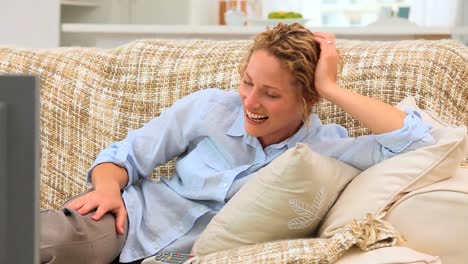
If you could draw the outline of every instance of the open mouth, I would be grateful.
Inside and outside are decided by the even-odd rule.
[[[250,111],[247,110],[245,111],[248,118],[253,121],[257,123],[262,123],[268,119],[268,116],[256,114],[250,112]]]

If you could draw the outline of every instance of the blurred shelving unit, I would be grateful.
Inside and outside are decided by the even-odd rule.
[[[72,31],[64,29],[64,25],[76,26],[77,25],[100,25],[105,26],[110,24],[129,25],[190,25],[213,24],[217,23],[217,0],[60,0],[60,8],[61,12],[60,19],[60,46],[95,46],[96,35],[92,32],[78,34]],[[212,17],[208,14],[214,14]]]
[[[99,23],[98,14],[98,9],[102,1],[98,0],[60,0],[60,25],[72,23]],[[94,44],[94,39],[90,36],[78,36],[75,34],[68,33],[61,30],[60,33],[60,46],[70,46],[74,45],[85,46],[90,46]]]
[[[97,3],[88,1],[70,0],[61,0],[60,4],[63,6],[67,6],[82,7],[96,7],[98,6]]]
[[[219,25],[222,12],[222,3],[227,0],[61,0],[61,46],[83,46],[114,47],[141,38],[201,39],[200,38],[223,40],[234,39],[248,39],[265,29],[260,27],[233,27]],[[394,12],[400,8],[408,8],[408,0],[321,0],[317,1],[304,1],[306,10],[314,10],[320,13],[303,14],[313,19],[305,24],[313,30],[333,33],[339,38],[377,40],[428,39],[435,39],[454,38],[462,40],[467,40],[467,29],[458,27],[420,27],[407,23],[379,23],[382,7],[388,11]],[[241,6],[247,0],[240,0]]]

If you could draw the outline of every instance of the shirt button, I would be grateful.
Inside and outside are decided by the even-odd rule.
[[[223,185],[224,188],[227,188],[228,186],[227,182],[226,184],[225,182]]]
[[[179,230],[182,231],[183,231],[183,226],[179,226]]]

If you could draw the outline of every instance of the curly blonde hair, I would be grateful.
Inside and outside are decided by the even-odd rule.
[[[313,106],[319,99],[319,95],[314,86],[315,69],[319,58],[320,51],[319,44],[315,42],[313,33],[300,24],[296,23],[288,25],[280,23],[272,29],[269,28],[255,37],[254,42],[244,59],[239,66],[239,72],[242,78],[252,55],[255,51],[262,50],[266,51],[280,60],[284,67],[290,71],[297,84],[298,89],[297,94],[303,105],[303,109],[302,118],[304,122],[308,124],[310,114]]]

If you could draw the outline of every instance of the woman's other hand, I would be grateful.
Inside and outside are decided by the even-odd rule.
[[[332,34],[320,32],[314,32],[315,40],[320,46],[320,56],[316,67],[314,84],[317,91],[322,98],[328,99],[328,90],[337,88],[337,72],[339,59],[339,55],[336,46],[336,40],[334,35]]]

